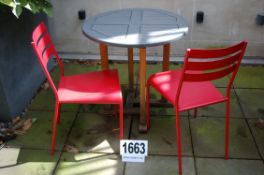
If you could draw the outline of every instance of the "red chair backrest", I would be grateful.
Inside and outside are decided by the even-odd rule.
[[[238,44],[227,48],[219,49],[202,50],[198,49],[188,49],[185,56],[183,69],[182,76],[180,82],[180,87],[177,92],[176,101],[179,97],[181,88],[183,81],[192,82],[207,81],[219,79],[232,73],[227,88],[227,95],[229,95],[230,90],[244,54],[247,45],[247,41],[243,41]]]
[[[60,69],[61,76],[65,75],[64,74],[64,69],[61,61],[57,53],[50,37],[47,29],[44,23],[42,21],[35,29],[32,34],[32,43],[31,43],[38,58],[40,64],[47,78],[49,83],[53,90],[57,98],[57,90],[51,77],[48,68],[48,63],[50,59],[55,57],[55,58],[59,65]]]
[[[247,44],[248,42],[244,41],[238,44],[227,48],[219,49],[204,50],[192,49],[188,49],[185,59],[184,66],[184,77],[183,81],[206,81],[218,79],[223,77],[233,72],[237,70],[243,57]]]

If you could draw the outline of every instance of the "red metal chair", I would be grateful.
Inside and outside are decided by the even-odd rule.
[[[217,103],[226,102],[226,121],[225,158],[228,159],[229,124],[230,102],[230,90],[244,54],[248,42],[244,41],[236,45],[227,48],[207,50],[187,49],[184,61],[184,66],[180,69],[157,73],[149,77],[147,84],[147,125],[150,129],[150,106],[149,102],[150,94],[150,88],[151,86],[157,91],[175,107],[176,115],[176,132],[178,151],[178,162],[179,174],[182,174],[181,147],[179,112],[194,109],[195,111],[195,115],[197,115],[197,108]],[[211,81],[221,78],[228,75],[230,75],[228,84],[225,95],[222,95],[218,89],[214,85]]]
[[[64,70],[62,62],[54,47],[45,24],[42,21],[36,28],[33,32],[32,37],[32,45],[38,58],[40,64],[43,70],[54,93],[56,101],[55,106],[52,137],[51,153],[54,154],[56,131],[57,124],[60,118],[60,114],[61,104],[66,103],[91,104],[112,104],[119,105],[120,129],[120,141],[123,137],[123,103],[121,89],[117,70],[108,70],[93,72],[89,72],[84,74],[80,74],[67,76],[64,75]],[[58,63],[60,70],[60,81],[56,87],[49,72],[47,67],[50,58],[55,58]]]

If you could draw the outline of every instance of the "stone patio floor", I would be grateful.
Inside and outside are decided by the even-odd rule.
[[[144,163],[123,163],[119,154],[119,138],[118,117],[103,114],[104,105],[63,105],[61,116],[61,121],[57,129],[56,152],[54,156],[50,156],[50,146],[53,116],[54,98],[50,89],[42,89],[37,94],[25,113],[24,118],[31,117],[36,119],[29,131],[24,135],[6,143],[0,151],[0,175],[48,175],[52,174],[59,175],[65,175],[69,174],[80,175],[164,175],[177,174],[177,148],[175,138],[175,116],[173,108],[157,107],[151,108],[151,127],[148,133],[142,134],[138,132],[138,114],[125,115],[124,134],[126,139],[146,139],[149,143],[149,154]],[[199,109],[197,118],[193,118],[190,111],[181,114],[181,128],[183,160],[183,175],[264,175],[264,129],[256,126],[256,122],[264,118],[264,67],[258,66],[242,66],[236,78],[232,92],[230,135],[230,160],[224,160],[224,136],[225,118],[224,103]],[[89,62],[79,63],[65,63],[65,74],[72,74],[101,69],[100,65]],[[121,62],[115,62],[109,65],[113,68],[118,68],[124,96],[126,98],[128,84],[127,65]],[[147,65],[148,75],[161,70],[161,63]],[[63,151],[64,144],[72,145],[80,150],[79,154]],[[137,93],[138,83],[138,63],[135,63],[135,90]],[[226,79],[215,82],[220,89],[226,87]],[[58,81],[58,71],[56,68],[52,73],[55,80]],[[152,90],[152,97],[158,99],[159,95]],[[174,64],[169,69],[177,68],[179,66]]]

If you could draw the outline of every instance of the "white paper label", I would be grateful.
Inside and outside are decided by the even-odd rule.
[[[148,141],[144,140],[121,140],[120,145],[120,153],[122,156],[122,161],[127,162],[144,162],[145,160],[145,156],[149,155],[148,154]]]

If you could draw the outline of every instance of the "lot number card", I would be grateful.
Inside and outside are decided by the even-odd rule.
[[[144,162],[145,160],[145,156],[149,155],[148,154],[148,141],[144,140],[121,140],[120,145],[120,155],[122,155],[122,161],[125,162]]]

